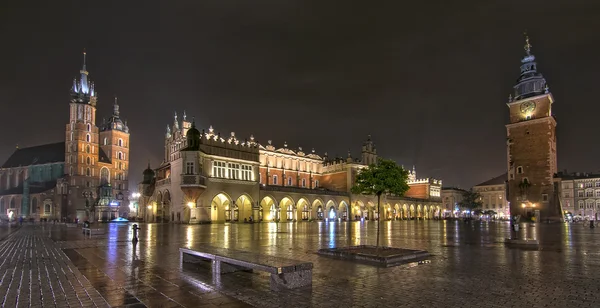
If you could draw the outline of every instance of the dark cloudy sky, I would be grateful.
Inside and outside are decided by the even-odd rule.
[[[524,53],[523,30],[528,30],[540,70],[547,79],[556,100],[554,111],[558,121],[558,168],[581,171],[600,171],[600,147],[595,140],[600,103],[597,97],[600,37],[600,1],[585,0],[557,1],[553,0],[373,1],[222,0],[148,1],[4,1],[0,6],[0,93],[1,117],[0,161],[8,158],[17,143],[23,147],[64,140],[64,129],[68,119],[69,87],[81,66],[81,49],[88,50],[88,69],[99,93],[98,118],[109,116],[114,94],[120,98],[122,116],[130,122],[132,152],[131,181],[137,184],[148,158],[155,167],[162,159],[165,125],[172,123],[173,110],[195,116],[200,127],[212,125],[223,134],[233,131],[242,138],[254,134],[263,144],[270,138],[278,146],[286,140],[291,147],[315,148],[319,154],[345,155],[349,148],[357,158],[363,140],[371,133],[381,155],[408,166],[415,164],[419,175],[444,179],[445,184],[467,187],[502,173],[506,167],[505,126],[508,119],[506,101],[518,76],[520,60]]]

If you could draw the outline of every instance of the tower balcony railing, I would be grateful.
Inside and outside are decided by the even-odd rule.
[[[206,187],[206,177],[202,175],[186,174],[182,174],[181,177],[181,186],[193,187],[194,186],[202,186]]]
[[[171,184],[171,178],[164,178],[166,179],[157,180],[156,185],[156,186],[169,185]]]

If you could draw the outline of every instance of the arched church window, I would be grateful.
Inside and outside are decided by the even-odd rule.
[[[86,168],[86,176],[91,176],[91,169],[90,168]]]
[[[518,166],[517,169],[517,174],[522,174],[523,172],[523,167],[522,166]]]
[[[103,141],[103,145],[108,145],[108,138],[105,137]]]
[[[122,152],[118,152],[117,154],[117,158],[120,160],[124,159],[123,158],[123,156]]]
[[[315,180],[315,187],[319,187],[319,180]]]
[[[90,132],[91,132],[91,124],[87,124],[87,131]]]
[[[90,134],[87,134],[86,137],[86,141],[89,142],[91,141],[91,137]]]
[[[101,170],[100,175],[100,179],[101,185],[107,184],[109,180],[109,172],[108,168],[104,167]]]
[[[123,141],[120,137],[118,140],[118,146],[122,147],[123,145]]]
[[[89,166],[91,164],[91,160],[90,157],[88,157],[86,158],[86,162]]]
[[[303,188],[306,187],[306,180],[304,177],[302,180],[302,186]]]
[[[88,145],[87,144],[85,149],[86,153],[88,153],[89,155],[90,151],[90,146]]]

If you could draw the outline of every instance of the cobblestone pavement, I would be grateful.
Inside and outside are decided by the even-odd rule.
[[[174,306],[223,305],[242,306],[238,300],[260,307],[507,307],[598,307],[600,299],[600,231],[575,224],[550,224],[522,225],[520,238],[537,238],[542,245],[537,251],[504,247],[503,241],[509,234],[509,225],[505,223],[471,223],[444,221],[413,221],[409,222],[384,222],[382,244],[394,247],[429,250],[433,255],[426,265],[409,264],[397,267],[383,268],[320,256],[315,253],[320,248],[374,243],[376,231],[374,222],[352,222],[349,231],[346,223],[289,223],[189,225],[143,224],[139,243],[135,245],[130,242],[130,225],[105,225],[106,233],[88,241],[66,227],[51,234],[71,257],[70,250],[121,285],[142,303],[151,306],[158,291],[169,298]],[[313,287],[272,293],[269,288],[269,276],[262,273],[231,273],[214,280],[208,269],[179,271],[179,247],[198,248],[204,245],[229,248],[314,262]],[[135,278],[137,282],[127,284]]]
[[[42,227],[24,226],[6,238],[0,245],[0,299],[3,307],[108,307],[107,303],[70,261],[66,256],[54,243],[51,239],[44,235]]]

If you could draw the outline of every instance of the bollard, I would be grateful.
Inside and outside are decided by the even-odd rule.
[[[137,224],[133,224],[132,231],[133,235],[132,242],[137,242],[138,240],[138,230],[140,230],[140,229]]]

